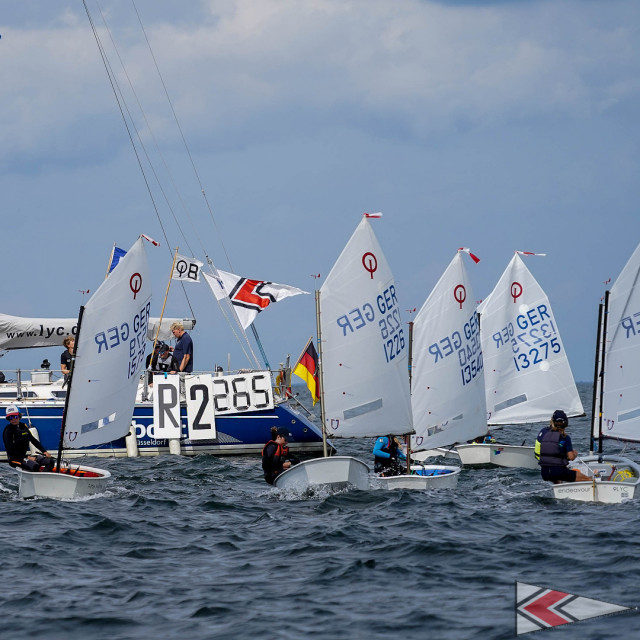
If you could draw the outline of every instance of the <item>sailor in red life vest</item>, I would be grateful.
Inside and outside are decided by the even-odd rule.
[[[296,464],[300,461],[288,451],[287,439],[290,435],[288,430],[282,427],[278,428],[273,427],[272,430],[272,438],[264,447],[262,451],[262,465],[265,481],[269,484],[273,484],[276,476],[286,469],[290,468],[292,464]]]

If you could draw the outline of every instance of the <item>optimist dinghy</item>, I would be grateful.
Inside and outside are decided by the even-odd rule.
[[[334,438],[374,438],[381,435],[405,435],[413,433],[408,368],[408,339],[403,324],[393,275],[371,226],[369,218],[379,216],[365,214],[316,296],[318,333],[321,413],[324,433]],[[459,468],[434,467],[441,472],[428,474],[412,468],[411,474],[388,478],[369,479],[368,466],[356,458],[339,456],[306,461],[294,466],[277,476],[274,485],[278,488],[304,489],[311,485],[321,485],[333,487],[425,489],[456,485]]]
[[[63,464],[62,457],[64,448],[77,448],[109,442],[129,432],[139,377],[144,366],[145,344],[150,308],[151,290],[146,253],[141,236],[95,293],[85,306],[80,309],[72,372],[69,380],[55,472],[28,472],[18,468],[19,494],[22,498],[40,497],[70,499],[90,496],[104,491],[111,475],[108,471],[88,466]]]
[[[585,415],[548,297],[519,256],[525,252],[516,252],[492,292],[479,306],[488,426],[520,425],[525,439],[532,430],[532,423],[547,422],[555,409],[560,407],[571,417]],[[533,446],[525,446],[524,442],[520,445],[497,443],[458,444],[457,450],[464,465],[490,465],[538,469]],[[534,427],[533,438],[539,430]]]
[[[483,435],[486,431],[486,413],[483,362],[477,307],[466,269],[459,250],[419,311],[413,324],[412,339],[412,411],[416,434],[411,439],[411,448],[418,451],[413,457],[426,457],[434,451],[447,451],[448,446]]]
[[[600,304],[599,310],[594,377],[591,438],[594,449],[597,442],[598,455],[588,456],[576,461],[581,471],[592,478],[589,482],[560,483],[553,486],[554,497],[593,502],[617,503],[640,496],[640,466],[627,457],[603,454],[603,439],[631,442],[640,442],[640,325],[637,320],[640,315],[640,244],[635,250],[610,290],[605,293],[604,304]]]

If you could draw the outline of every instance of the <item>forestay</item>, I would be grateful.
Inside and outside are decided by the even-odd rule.
[[[108,442],[121,437],[129,432],[139,377],[145,361],[145,341],[148,328],[151,294],[151,286],[143,240],[139,239],[127,253],[85,306],[80,333],[76,347],[76,359],[72,376],[72,385],[67,408],[64,444],[65,448],[79,448]]]
[[[640,288],[639,284],[640,268],[640,244],[634,252],[610,290],[607,317],[604,387],[602,412],[603,417],[602,429],[604,437],[633,441],[640,441]]]
[[[435,448],[469,440],[486,432],[486,410],[482,353],[476,303],[461,254],[457,253],[416,316],[413,332],[412,393],[413,418],[416,435],[412,437],[412,449],[417,450]]]
[[[408,338],[403,324],[393,276],[368,219],[363,218],[320,289],[320,322],[322,337],[322,362],[327,433],[335,437],[375,437],[382,434],[405,434],[413,432],[410,405],[410,395],[407,364],[408,358]]]
[[[479,306],[488,420],[492,425],[539,422],[548,420],[555,409],[561,408],[570,416],[582,415],[584,411],[548,298],[516,252],[488,299]]]

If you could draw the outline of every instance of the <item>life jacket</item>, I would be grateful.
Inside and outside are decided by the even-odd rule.
[[[561,431],[555,431],[550,428],[546,428],[541,431],[536,440],[534,451],[535,456],[540,466],[568,466],[568,460],[566,453],[559,443],[561,438],[563,437]]]
[[[274,458],[280,456],[285,457],[289,455],[289,447],[285,445],[284,447],[273,440],[268,441],[263,448],[261,455],[264,459],[266,448],[271,444],[276,444],[276,450],[273,456]]]

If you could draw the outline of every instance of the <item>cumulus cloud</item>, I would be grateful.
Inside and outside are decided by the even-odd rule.
[[[424,137],[461,126],[469,127],[548,116],[576,118],[638,100],[638,33],[629,27],[640,10],[630,2],[591,3],[578,1],[490,3],[389,2],[385,0],[231,0],[216,2],[182,4],[182,21],[153,10],[157,2],[140,9],[147,36],[183,126],[200,141],[215,138],[222,141],[231,131],[236,144],[243,132],[284,139],[303,130],[339,125],[362,127],[388,120],[390,133]],[[101,121],[113,122],[115,107],[85,14],[67,9],[44,22],[9,25],[4,30],[2,63],[4,112],[0,130],[5,140],[2,156],[30,155],[48,148],[53,154],[61,136],[77,136],[78,127],[99,129]],[[144,36],[131,9],[107,0],[101,2],[111,34],[107,33],[95,3],[88,2],[100,36],[132,109],[135,105],[109,37],[113,38],[147,116],[168,137],[172,120]],[[93,144],[109,146],[111,134],[92,136]],[[613,4],[619,19],[610,19]]]

